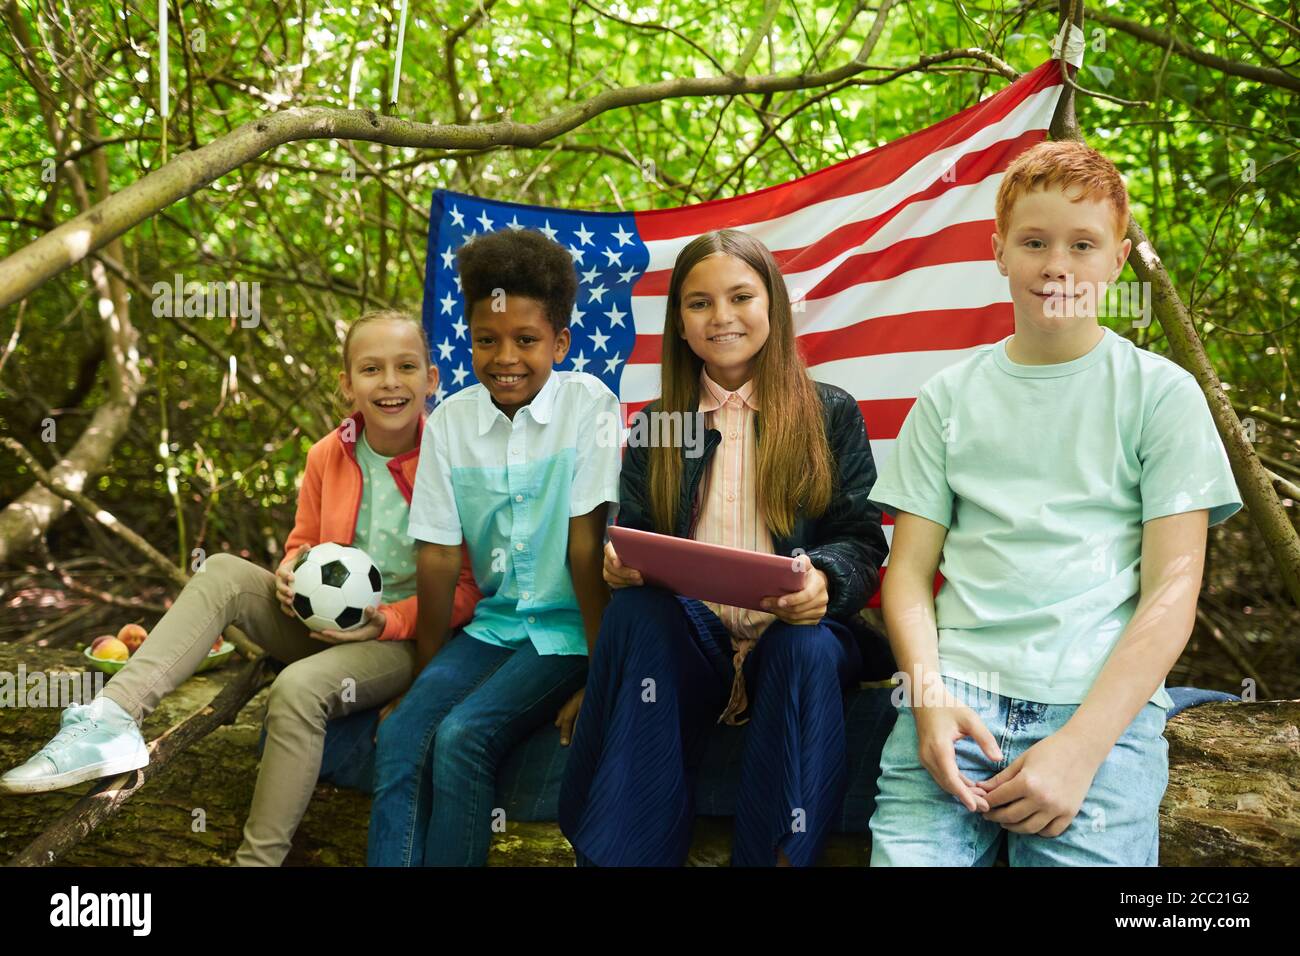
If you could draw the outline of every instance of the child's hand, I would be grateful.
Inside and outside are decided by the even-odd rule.
[[[766,597],[761,601],[762,607],[786,623],[816,625],[824,616],[828,606],[828,580],[823,571],[811,566],[805,574],[802,590],[784,595]]]
[[[383,612],[376,609],[366,608],[364,612],[364,623],[353,630],[344,631],[331,629],[310,632],[310,636],[326,643],[335,644],[351,642],[357,642],[376,639],[382,634],[386,624],[386,616]]]
[[[561,743],[564,747],[569,745],[585,694],[585,688],[581,688],[569,699],[561,709],[554,723],[561,731]]]
[[[1070,738],[1058,732],[1038,742],[995,776],[977,784],[977,789],[986,799],[991,809],[983,813],[984,818],[1000,824],[1005,830],[1054,838],[1065,831],[1079,811],[1099,766]]]
[[[613,547],[612,542],[607,541],[605,545],[602,572],[605,582],[612,588],[643,585],[644,582],[639,571],[624,566],[619,559]]]
[[[292,606],[294,593],[292,585],[294,578],[291,568],[295,561],[305,552],[310,549],[308,545],[300,545],[292,555],[288,555],[276,570],[276,593],[280,603],[282,612],[292,618],[297,617]]]
[[[987,795],[980,785],[959,772],[954,747],[956,741],[967,736],[973,738],[990,761],[1001,762],[1002,754],[993,736],[973,710],[957,701],[943,687],[944,703],[938,706],[912,706],[912,712],[917,725],[918,741],[918,756],[922,764],[941,788],[957,797],[969,811],[984,813],[990,809]]]

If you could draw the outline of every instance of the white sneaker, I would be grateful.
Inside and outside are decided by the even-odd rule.
[[[134,719],[115,702],[101,695],[89,704],[68,706],[62,714],[61,729],[50,742],[29,760],[0,777],[0,793],[41,793],[62,789],[86,781],[142,768],[150,762],[147,746]]]

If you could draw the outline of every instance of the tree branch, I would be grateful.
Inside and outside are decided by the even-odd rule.
[[[1164,34],[1152,28],[1095,8],[1091,13],[1098,21],[1163,49],[1171,48],[1184,58],[1227,74],[1286,89],[1300,93],[1300,78],[1280,70],[1235,61],[1200,50],[1173,34]]]
[[[1130,216],[1127,235],[1133,247],[1128,261],[1137,276],[1151,290],[1152,310],[1166,334],[1173,360],[1194,375],[1202,389],[1230,461],[1238,485],[1250,513],[1274,559],[1289,595],[1300,606],[1300,538],[1252,444],[1247,440],[1239,420],[1198,335],[1194,322],[1155,250],[1134,217]],[[1053,138],[1084,142],[1074,112],[1073,89],[1066,87],[1062,93],[1049,130]],[[1058,0],[1062,24],[1071,19],[1082,29],[1082,4],[1076,0]]]
[[[344,110],[316,107],[287,109],[248,123],[198,149],[179,154],[163,166],[0,261],[0,307],[8,305],[153,214],[190,195],[239,166],[279,146],[295,141],[318,139],[350,139],[414,148],[480,149],[499,145],[536,146],[584,124],[596,116],[615,109],[677,98],[719,96],[819,88],[845,80],[868,69],[866,62],[857,59],[836,68],[811,74],[786,75],[686,77],[606,91],[530,125],[507,120],[488,124],[444,126],[386,117],[372,110]]]

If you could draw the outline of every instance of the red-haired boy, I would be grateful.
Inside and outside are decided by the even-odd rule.
[[[907,698],[883,751],[877,807],[871,819],[873,865],[990,865],[1005,830],[1011,865],[1156,865],[1158,858],[1158,810],[1167,782],[1166,709],[1172,704],[1162,682],[1191,634],[1208,529],[1242,505],[1203,393],[1191,374],[1098,323],[1097,313],[1130,252],[1127,189],[1112,162],[1079,142],[1048,142],[1027,150],[1007,168],[997,198],[993,251],[1014,305],[1014,333],[937,373],[923,387],[869,496],[896,520],[882,598],[885,618]],[[936,569],[946,580],[937,596],[931,596]]]

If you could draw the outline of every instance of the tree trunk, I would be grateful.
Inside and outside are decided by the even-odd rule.
[[[108,464],[115,448],[130,424],[142,384],[137,347],[138,335],[130,320],[127,289],[121,278],[109,274],[101,261],[91,260],[86,268],[94,288],[107,371],[107,400],[95,410],[91,420],[70,450],[49,471],[58,484],[78,492]],[[0,566],[27,550],[68,509],[68,502],[43,486],[34,485],[0,511]],[[32,41],[14,4],[3,9],[19,47],[26,59],[44,118],[56,147],[66,142],[74,131],[65,128],[58,113],[59,103],[32,57]],[[73,161],[62,166],[85,217],[94,222],[97,218],[86,182]],[[103,150],[96,150],[89,159],[97,195],[105,202],[111,198],[107,160]],[[100,243],[117,260],[126,261],[121,240],[116,233]],[[84,249],[88,240],[83,231],[71,230],[63,238],[74,249]],[[93,139],[99,139],[96,121],[90,119],[88,128],[79,132]],[[82,76],[90,101],[95,101],[94,85]],[[68,259],[70,264],[83,256]]]
[[[1160,258],[1135,218],[1131,217],[1126,234],[1132,245],[1128,262],[1151,297],[1152,311],[1166,334],[1173,360],[1196,377],[1201,387],[1230,462],[1243,502],[1276,564],[1283,583],[1295,604],[1300,605],[1300,536],[1281,500],[1270,476],[1260,460],[1225,392],[1197,331],[1193,317],[1181,299]],[[1076,120],[1073,88],[1067,85],[1063,90],[1050,126],[1052,139],[1085,142]],[[1059,0],[1060,23],[1070,21],[1082,30],[1084,21],[1084,0]]]
[[[1205,704],[1175,717],[1165,733],[1170,745],[1170,784],[1160,811],[1162,865],[1295,865],[1300,855],[1300,700],[1246,704]],[[229,865],[238,847],[256,776],[256,747],[268,693],[263,689],[230,725],[221,727],[173,759],[109,820],[60,860],[62,865]],[[369,797],[323,784],[317,789],[287,861],[288,865],[364,865]],[[88,784],[55,794],[0,797],[0,859],[10,860],[92,787]],[[513,823],[493,841],[489,865],[572,866],[574,854],[554,823]],[[6,769],[26,759],[56,732],[60,713],[55,707],[9,709],[0,725],[0,767]],[[148,740],[201,707],[233,679],[240,668],[231,666],[192,678],[165,699],[143,728]],[[78,652],[0,644],[0,674],[58,670],[82,672],[84,660]],[[729,856],[730,820],[699,818],[689,864],[726,865]],[[824,864],[864,865],[870,857],[866,835],[836,835],[828,844]]]

